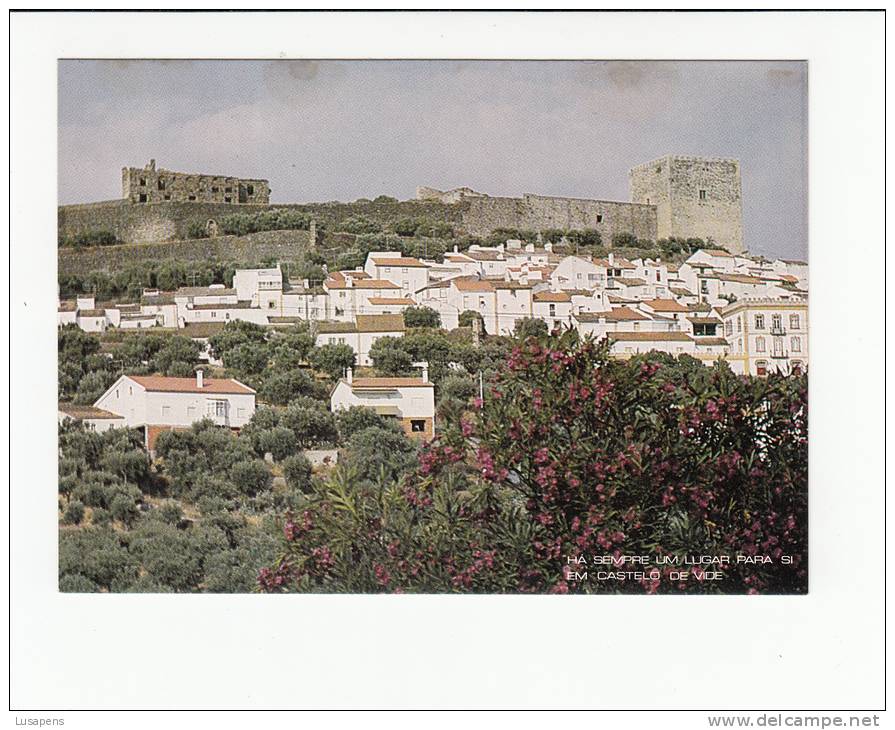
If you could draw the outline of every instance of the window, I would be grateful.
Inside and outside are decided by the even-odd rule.
[[[601,214],[597,214],[596,217],[596,223],[602,223],[603,219],[603,215]]]
[[[232,199],[229,196],[225,196],[225,201],[226,203],[230,203]]]
[[[756,361],[756,374],[759,376],[767,376],[767,362],[763,360]]]
[[[656,281],[661,281],[661,271],[657,270],[656,273]]]
[[[129,395],[133,395],[133,390],[132,386],[129,386]]]
[[[759,330],[765,329],[765,322],[764,315],[760,314],[755,314],[755,328]]]
[[[146,178],[142,178],[142,176],[139,180],[139,185],[141,186],[145,186],[146,184]]]
[[[699,200],[706,200],[707,196],[706,195],[706,190],[700,188],[699,193]]]
[[[276,305],[276,303],[274,300],[270,300],[268,305],[270,309],[274,309]]]
[[[171,200],[171,195],[169,194],[165,194],[164,196],[164,200],[169,201]]]
[[[225,314],[225,319],[229,320],[230,318],[230,313],[228,312],[226,313]]]
[[[160,178],[157,183],[158,189],[158,190],[162,191],[165,190],[165,186],[166,186],[165,180]]]
[[[733,330],[732,321],[728,319],[725,323],[725,334],[728,336],[732,335]]]
[[[225,189],[225,193],[232,193],[232,188],[230,187],[226,187]]]
[[[789,320],[791,330],[792,329],[800,329],[800,318],[798,314],[791,314]]]
[[[794,352],[801,352],[801,344],[800,337],[796,336],[791,337],[791,350]]]
[[[741,332],[742,330],[742,319],[739,315],[736,319],[737,328],[737,332]]]
[[[247,185],[247,186],[246,190],[248,195],[253,195],[254,193],[254,189],[253,185]]]
[[[161,414],[163,418],[168,417],[170,417],[170,413],[171,409],[170,406],[164,405],[161,408]]]
[[[214,185],[211,189],[212,194],[213,193],[217,193],[219,192],[219,188],[215,186]]]
[[[646,200],[646,204],[651,204],[651,201],[649,197],[647,197]]]
[[[404,267],[406,268],[402,268],[402,272],[403,274],[407,274],[408,272],[408,268]]]
[[[196,196],[194,195],[189,195],[188,198],[189,201],[194,201],[196,200]]]
[[[415,433],[421,433],[425,432],[425,420],[419,419],[411,419],[411,431]]]
[[[757,337],[755,342],[756,346],[756,352],[766,352],[765,340],[766,339],[762,336]]]
[[[139,194],[138,201],[141,203],[146,203],[147,201],[147,195],[145,194]]]
[[[772,317],[772,330],[780,330],[782,327],[782,320],[780,314],[774,314]]]
[[[216,318],[216,314],[218,314],[214,311],[213,310],[210,314],[211,318]]]
[[[709,294],[708,281],[703,279],[700,283],[700,292],[703,294]]]
[[[549,316],[551,317],[555,317],[556,313],[556,306],[554,303],[550,303],[549,306]]]

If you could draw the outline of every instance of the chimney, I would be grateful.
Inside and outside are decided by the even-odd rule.
[[[350,366],[346,371],[346,380],[350,385],[353,381],[353,370]]]
[[[453,249],[453,253],[455,253],[455,254],[459,252],[458,249],[458,245],[454,245]]]
[[[196,370],[196,386],[200,389],[204,387],[204,373],[201,368]]]
[[[614,254],[611,252],[609,252],[608,257],[608,259],[610,266],[614,266]]]
[[[413,362],[411,366],[421,368],[421,378],[424,383],[428,383],[428,361]]]

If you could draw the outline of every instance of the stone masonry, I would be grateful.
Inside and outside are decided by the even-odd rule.
[[[632,168],[630,172],[630,197],[633,202],[655,206],[657,213],[657,238],[675,237],[686,238],[690,237],[709,238],[732,252],[742,252],[744,248],[742,225],[742,201],[740,167],[738,160],[675,156],[667,156]]]
[[[267,179],[243,179],[234,177],[176,172],[157,168],[154,159],[143,168],[122,168],[122,198],[132,203],[181,202],[213,203],[239,205],[269,205],[270,189]]]

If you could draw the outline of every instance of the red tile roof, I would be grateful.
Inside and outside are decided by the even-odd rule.
[[[205,378],[201,388],[197,387],[196,378],[183,378],[152,375],[153,376],[126,376],[150,392],[177,392],[223,394],[254,394],[254,390],[233,379],[221,379]]]
[[[373,262],[376,266],[395,267],[407,267],[426,268],[426,264],[415,258],[407,257],[402,257],[398,258],[373,258]]]
[[[352,389],[391,389],[401,387],[434,387],[433,383],[424,381],[420,378],[404,377],[370,377],[368,378],[355,378],[351,384]]]
[[[672,299],[653,299],[644,301],[643,304],[648,306],[656,312],[668,312],[672,313],[677,312],[685,312],[689,311],[687,307]]]

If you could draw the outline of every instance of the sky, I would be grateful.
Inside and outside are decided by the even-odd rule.
[[[741,163],[745,244],[752,253],[807,260],[807,65],[801,62],[511,61],[94,61],[59,61],[59,203],[66,204],[120,198],[122,166],[143,166],[152,158],[164,169],[269,179],[274,203],[344,201],[388,195],[407,200],[421,184],[442,189],[466,186],[491,195],[516,196],[524,193],[628,201],[628,168],[668,154],[738,158]]]

